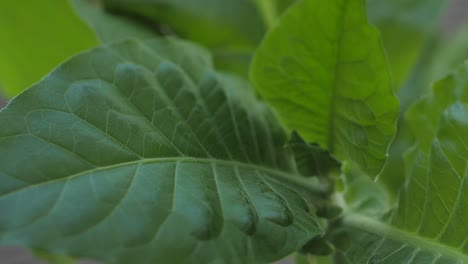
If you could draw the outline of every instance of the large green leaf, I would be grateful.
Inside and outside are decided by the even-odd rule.
[[[24,92],[0,112],[0,123],[9,125],[0,127],[0,243],[19,245],[66,255],[99,259],[111,263],[261,263],[276,260],[296,250],[310,239],[322,233],[316,217],[313,203],[319,202],[320,190],[309,192],[305,191],[294,165],[293,158],[284,147],[286,139],[284,131],[278,126],[268,108],[253,97],[246,82],[231,76],[218,74],[212,70],[210,58],[205,51],[192,45],[172,38],[145,42],[131,41],[95,49],[78,56],[56,69],[41,82]]]
[[[252,66],[251,77],[258,91],[265,100],[274,106],[284,124],[291,129],[297,130],[307,141],[318,143],[329,150],[341,160],[351,160],[359,164],[364,171],[372,176],[377,175],[385,162],[387,146],[394,134],[398,105],[393,93],[385,56],[376,30],[366,22],[365,0],[340,0],[326,1],[304,0],[289,9],[281,19],[280,23],[269,32],[257,52]]]
[[[194,1],[178,0],[104,0],[106,6],[112,10],[140,16],[167,26],[179,36],[202,44],[212,50],[217,68],[232,71],[246,75],[252,52],[261,39],[266,29],[261,13],[257,8],[257,2],[267,2],[263,0],[198,0]]]
[[[345,219],[345,225],[349,226],[354,242],[346,254],[352,263],[445,263],[468,263],[468,196],[466,196],[468,185],[468,88],[468,63],[455,73],[435,84],[434,93],[415,105],[409,112],[407,118],[410,122],[417,139],[416,145],[405,155],[407,179],[400,191],[398,206],[387,220],[380,221],[364,216],[351,213]]]
[[[74,13],[67,0],[34,1],[24,0],[17,0],[13,1],[0,1],[0,82],[6,95],[11,97],[18,94],[26,88],[37,82],[51,70],[59,64],[77,53],[97,45],[97,40],[92,32]]]

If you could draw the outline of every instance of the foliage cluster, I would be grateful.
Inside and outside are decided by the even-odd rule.
[[[439,0],[191,0],[70,0],[31,1],[18,0],[0,2],[0,79],[5,94],[14,98],[0,113],[0,244],[26,247],[52,263],[73,263],[75,258],[88,258],[110,263],[270,263],[294,253],[297,263],[366,263],[459,264],[468,263],[468,65],[464,60],[468,55],[467,31],[462,28],[452,37],[443,36],[435,25],[446,4]]]

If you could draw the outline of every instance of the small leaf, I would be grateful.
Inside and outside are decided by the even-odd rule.
[[[280,23],[269,32],[257,52],[251,70],[251,77],[260,95],[276,109],[282,122],[290,129],[298,131],[306,141],[317,143],[327,149],[341,161],[352,161],[358,164],[369,176],[374,177],[379,173],[386,159],[387,147],[395,131],[395,123],[398,112],[398,103],[393,93],[386,59],[377,31],[366,22],[365,0],[344,0],[324,1],[304,0],[291,7],[282,17]]]
[[[0,1],[0,86],[8,97],[13,97],[42,78],[51,70],[59,64],[77,53],[97,45],[97,41],[94,35],[90,30],[74,13],[67,0],[34,1],[24,0],[16,0],[14,1]]]
[[[317,211],[317,215],[321,217],[326,218],[332,220],[334,220],[341,216],[342,212],[343,212],[342,208],[334,205],[328,205],[330,206],[326,206],[321,210]]]
[[[316,236],[324,233],[315,214],[315,203],[320,203],[321,191],[305,191],[290,153],[284,148],[286,136],[267,106],[255,99],[245,81],[232,76],[214,73],[209,55],[198,47],[176,39],[163,39],[151,41],[130,41],[98,48],[75,57],[55,70],[42,81],[15,98],[0,114],[0,123],[9,125],[0,127],[0,243],[36,248],[51,252],[96,259],[111,263],[152,263],[168,260],[173,263],[261,263],[274,261],[291,253]]]
[[[357,214],[350,213],[344,219],[345,226],[349,227],[350,236],[353,240],[352,247],[345,253],[352,263],[405,263],[420,264],[431,263],[450,263],[459,264],[468,263],[468,196],[465,195],[468,187],[468,89],[468,63],[454,73],[435,84],[433,93],[415,105],[408,113],[407,118],[413,126],[417,141],[413,148],[405,154],[406,181],[400,190],[398,206],[391,215],[380,220]]]
[[[289,141],[287,145],[293,152],[296,163],[298,169],[301,174],[308,177],[313,176],[317,176],[326,178],[334,174],[338,174],[340,169],[340,163],[333,157],[332,157],[328,151],[322,149],[318,146],[314,144],[310,144],[306,142],[302,139],[298,133],[293,132]]]
[[[302,247],[301,252],[304,253],[308,253],[314,255],[320,256],[324,256],[331,255],[334,251],[334,246],[328,241],[319,237],[317,237],[308,242]]]

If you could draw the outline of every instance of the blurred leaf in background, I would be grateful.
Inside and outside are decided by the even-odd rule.
[[[468,59],[468,23],[464,24],[454,35],[447,38],[441,39],[437,49],[434,54],[432,59],[434,63],[430,63],[427,76],[428,82],[433,82],[440,79],[450,73],[453,69],[458,67],[464,60]]]
[[[390,60],[396,89],[400,102],[400,115],[403,116],[407,109],[431,88],[431,83],[444,76],[463,61],[468,53],[468,46],[463,44],[468,42],[462,32],[457,34],[456,37],[450,36],[441,25],[447,17],[442,16],[447,10],[450,3],[454,9],[458,6],[456,1],[442,0],[395,1],[373,0],[368,0],[369,16],[378,26],[384,38],[384,44]],[[387,187],[391,196],[391,200],[395,201],[396,196],[401,185],[405,178],[403,156],[407,149],[411,147],[414,141],[405,118],[400,117],[397,133],[389,151],[387,164],[378,180]]]
[[[28,0],[16,0],[14,1],[0,1],[0,82],[7,97],[12,97],[39,80],[59,64],[77,53],[97,45],[97,39],[91,30],[75,14],[67,0],[32,1]]]
[[[448,1],[444,0],[394,0],[390,1],[386,0],[368,0],[368,14],[370,21],[376,25],[381,32],[383,38],[383,42],[389,58],[395,85],[397,89],[401,87],[409,76],[413,68],[416,64],[427,41],[433,32],[440,16]]]
[[[222,0],[197,0],[193,1],[175,0],[104,0],[105,6],[112,11],[126,14],[155,22],[168,27],[170,31],[183,38],[194,41],[208,48],[212,51],[217,68],[241,74],[246,77],[248,66],[251,60],[252,53],[259,43],[268,27],[275,23],[278,15],[294,1],[290,0]]]
[[[130,38],[135,38],[144,39],[154,37],[158,35],[156,25],[150,25],[141,23],[130,18],[109,13],[105,11],[100,1],[90,0],[71,0],[72,5],[79,16],[93,29],[99,40],[103,43],[107,43],[121,41]]]

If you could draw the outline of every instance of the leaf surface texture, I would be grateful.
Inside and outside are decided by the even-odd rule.
[[[313,200],[318,198],[290,180],[299,177],[291,155],[284,147],[286,136],[267,107],[255,99],[245,82],[235,77],[216,73],[212,68],[210,55],[196,46],[172,38],[150,41],[129,41],[94,49],[76,57],[56,69],[42,81],[13,100],[0,114],[0,123],[9,125],[0,128],[0,243],[14,244],[77,257],[93,258],[112,263],[220,263],[253,263],[273,261],[289,254],[323,231],[314,213]]]
[[[322,1],[304,0],[291,7],[282,17],[279,23],[267,34],[255,56],[251,72],[251,77],[260,95],[274,107],[283,123],[292,130],[297,130],[306,141],[317,143],[326,148],[342,161],[353,161],[371,176],[376,176],[381,170],[386,158],[387,147],[395,131],[395,122],[398,110],[398,104],[393,92],[387,63],[378,33],[366,20],[365,1],[359,0],[342,0]]]

